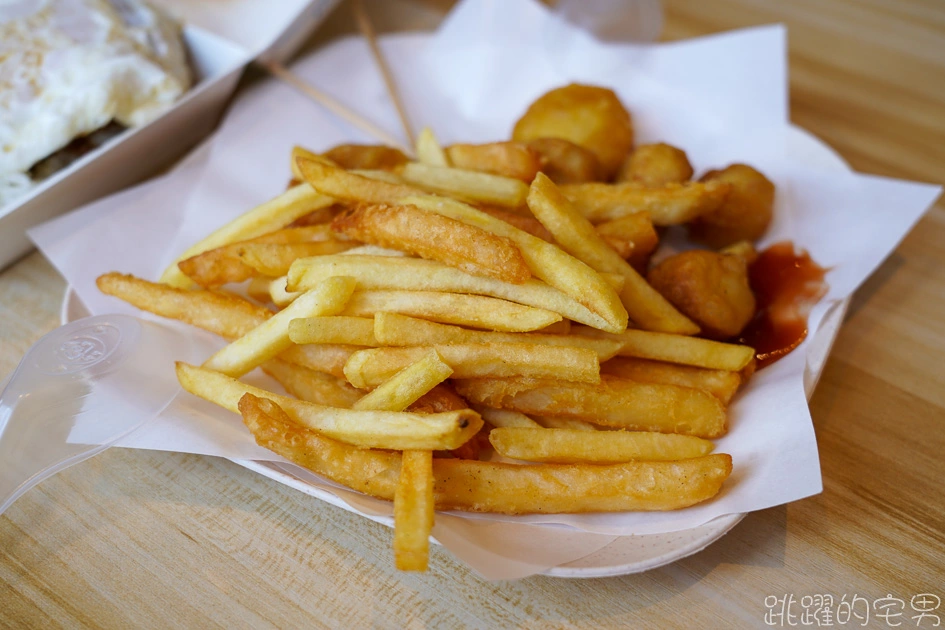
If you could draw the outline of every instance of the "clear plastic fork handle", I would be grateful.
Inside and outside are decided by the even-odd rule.
[[[174,371],[174,360],[191,358],[192,341],[186,336],[158,324],[123,315],[101,315],[78,320],[44,335],[26,354],[0,393],[0,513],[4,512],[18,497],[43,480],[65,468],[95,455],[157,416],[174,398],[180,390]]]

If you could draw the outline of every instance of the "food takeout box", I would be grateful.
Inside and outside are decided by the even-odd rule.
[[[246,65],[258,57],[281,62],[290,57],[340,0],[228,0],[196,3],[191,0],[151,0],[155,4],[163,6],[184,24],[183,35],[195,76],[194,85],[173,107],[149,124],[128,130],[54,174],[23,196],[0,208],[0,269],[11,263],[34,247],[25,234],[28,228],[137,182],[165,167],[192,147],[214,127],[227,104]]]

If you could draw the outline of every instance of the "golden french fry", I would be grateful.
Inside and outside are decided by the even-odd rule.
[[[681,509],[710,499],[716,495],[732,470],[732,458],[724,453],[673,462],[630,462],[618,464],[551,464],[519,465],[456,459],[435,459],[433,463],[435,508],[511,514],[646,511]],[[356,448],[298,426],[270,400],[255,400],[247,395],[242,404],[243,419],[259,444],[314,472],[350,488],[381,499],[393,500],[401,468],[401,456],[397,453]]]
[[[273,316],[271,311],[234,295],[204,290],[183,290],[121,274],[111,273],[101,276],[97,281],[98,288],[104,293],[115,296],[139,308],[161,316],[182,321],[230,339],[243,337]],[[355,346],[333,345],[308,345],[291,347],[280,355],[283,360],[314,370],[331,374],[340,378],[344,377],[343,368],[352,353],[360,348]]]
[[[307,257],[337,254],[356,247],[355,243],[332,241],[324,242],[278,244],[262,243],[251,243],[229,246],[227,251],[246,266],[252,270],[253,275],[261,275],[271,277],[284,276],[295,259]],[[182,261],[181,266],[188,261]],[[242,280],[228,280],[237,282]]]
[[[502,456],[526,461],[565,464],[594,463],[617,463],[635,460],[658,461],[683,460],[707,455],[714,449],[711,441],[692,436],[647,432],[610,431],[606,432],[575,430],[563,428],[497,428],[490,432],[489,441]]]
[[[273,314],[264,307],[253,304],[235,295],[204,290],[189,290],[174,288],[164,284],[153,283],[130,275],[108,273],[99,277],[96,282],[97,286],[103,293],[117,297],[142,310],[190,324],[226,338],[237,338],[246,334],[269,319]]]
[[[382,170],[362,169],[353,169],[348,172],[365,178],[394,184],[405,184],[405,181],[398,175],[394,172]]]
[[[442,344],[476,344],[517,343],[586,348],[594,351],[598,356],[599,361],[605,361],[615,356],[621,347],[621,343],[611,340],[596,339],[596,341],[609,341],[604,344],[586,343],[591,338],[574,335],[559,335],[536,333],[505,333],[468,330],[461,327],[432,322],[394,313],[377,313],[373,321],[373,330],[377,345],[400,346],[422,346]]]
[[[347,201],[375,203],[394,203],[402,198],[420,192],[418,188],[404,184],[398,184],[372,179],[348,172],[340,168],[305,158],[298,158],[296,162],[301,174],[310,187],[332,198]]]
[[[289,322],[288,331],[290,340],[296,344],[340,344],[375,347],[379,345],[374,335],[374,319],[367,318],[344,316],[319,316],[302,319],[296,319]]]
[[[696,334],[699,330],[698,326],[682,314],[658,292],[625,260],[612,249],[596,231],[590,222],[573,207],[551,180],[540,173],[532,183],[527,203],[537,219],[554,235],[559,245],[571,254],[597,271],[603,273],[615,273],[624,277],[626,282],[620,294],[620,298],[631,319],[642,328],[681,334]]]
[[[338,215],[331,224],[334,230],[356,240],[411,253],[422,258],[439,261],[474,275],[491,277],[518,285],[532,276],[530,270],[517,246],[509,239],[453,219],[425,211],[410,205],[371,205],[361,204]]]
[[[394,497],[394,542],[395,562],[397,569],[404,571],[426,571],[428,566],[429,540],[434,521],[434,484],[431,451],[408,450],[403,452],[401,469]]]
[[[433,132],[429,127],[424,127],[417,136],[415,149],[417,154],[418,161],[424,164],[435,166],[446,167],[451,165],[444,150],[438,141]]]
[[[518,245],[534,275],[569,296],[605,321],[604,330],[617,331],[626,329],[628,314],[614,288],[591,268],[559,248],[465,204],[449,199],[427,196],[406,198],[403,203],[411,203],[423,209],[456,219],[511,239]]]
[[[273,301],[270,291],[270,285],[275,281],[281,279],[262,276],[256,276],[251,279],[246,288],[247,295],[254,300],[265,304]],[[282,278],[284,288],[285,275]]]
[[[437,414],[421,414],[402,412],[362,411],[323,406],[272,393],[243,383],[219,373],[177,362],[177,378],[186,391],[236,413],[241,398],[248,393],[256,397],[269,399],[278,405],[298,424],[343,442],[364,448],[421,449],[439,450],[456,448],[477,432],[482,425],[482,419],[470,409]]]
[[[289,324],[293,319],[333,314],[341,311],[356,286],[354,279],[342,277],[327,278],[323,283],[300,296],[287,307],[257,327],[218,351],[205,362],[203,367],[234,377],[241,376],[290,348],[292,344],[288,331]]]
[[[484,172],[520,180],[526,183],[531,182],[540,167],[538,153],[522,143],[509,141],[475,145],[471,144],[455,144],[447,147],[446,154],[453,167],[467,170]]]
[[[341,275],[355,277],[360,289],[394,289],[416,291],[439,291],[487,295],[554,312],[572,320],[607,330],[615,328],[601,317],[562,292],[542,282],[532,279],[518,285],[480,276],[474,276],[437,262],[410,258],[397,258],[340,254],[335,256],[328,256],[300,259],[293,263],[288,276],[288,289],[292,291],[303,290],[315,286],[326,278]]]
[[[405,181],[418,187],[479,202],[514,208],[523,206],[529,188],[520,180],[482,172],[411,162],[406,164],[400,174]]]
[[[264,372],[280,383],[288,393],[302,400],[330,407],[351,408],[364,394],[351,386],[345,381],[329,374],[313,370],[278,359],[273,359],[262,365]]]
[[[287,276],[284,275],[277,278],[270,278],[262,277],[258,278],[265,284],[259,287],[254,286],[256,279],[250,283],[249,291],[250,295],[254,297],[254,291],[264,291],[270,301],[278,307],[283,308],[287,306],[299,296],[302,292],[290,292],[286,290],[287,280]]]
[[[536,332],[547,334],[551,334],[566,335],[570,334],[571,328],[571,321],[569,320],[563,319],[560,321],[542,328]]]
[[[473,405],[472,407],[483,419],[494,427],[500,427],[504,428],[511,427],[542,428],[537,422],[525,415],[515,411],[500,409],[479,405]]]
[[[355,292],[343,311],[344,315],[371,317],[380,312],[391,312],[439,322],[507,332],[522,332],[536,330],[566,334],[567,330],[548,330],[549,326],[568,322],[558,314],[548,310],[526,306],[505,300],[477,295],[431,291],[360,290]]]
[[[406,163],[409,159],[403,152],[398,149],[384,145],[370,145],[342,144],[334,147],[325,152],[322,156],[316,156],[323,160],[327,158],[331,163],[343,169],[360,170],[391,170],[399,167]],[[293,153],[293,161],[299,156]],[[305,178],[297,175],[300,180]],[[311,156],[301,156],[311,159]]]
[[[352,354],[364,348],[358,346],[339,344],[307,344],[300,346],[294,345],[279,355],[279,359],[319,372],[325,373],[344,380],[344,367]]]
[[[293,175],[293,179],[300,182],[305,180],[297,164],[297,158],[301,157],[307,159],[328,164],[334,166],[339,166],[336,162],[329,157],[317,154],[301,146],[294,146],[291,151],[290,156],[290,169]]]
[[[317,193],[310,185],[300,184],[289,189],[277,197],[253,209],[220,228],[185,251],[165,270],[160,279],[162,283],[181,288],[189,288],[194,286],[193,282],[185,276],[178,266],[178,262],[209,250],[235,242],[250,239],[283,227],[310,212],[330,206],[335,200]]]
[[[239,249],[244,245],[262,243],[276,245],[285,245],[321,243],[325,246],[325,241],[332,241],[332,233],[328,225],[313,225],[308,227],[288,228],[268,233],[258,237],[209,250],[181,261],[176,265],[192,280],[204,288],[216,287],[232,282],[240,282],[259,275],[253,268],[243,263]],[[338,253],[354,246],[344,245],[334,242],[324,251],[317,248],[299,251],[298,256],[312,256],[324,253]]]
[[[601,364],[601,372],[607,374],[641,382],[662,383],[704,390],[716,396],[724,405],[728,404],[740,386],[742,379],[740,372],[715,369],[709,369],[629,357],[619,357]]]
[[[662,226],[682,224],[719,208],[725,200],[730,188],[726,182],[690,182],[679,184],[668,184],[658,187],[650,187],[631,182],[614,184],[594,183],[570,184],[562,185],[562,191],[581,213],[593,223],[612,220],[628,214],[643,211],[648,212],[654,225]]]
[[[553,243],[553,238],[549,231],[530,215],[530,211],[525,208],[524,211],[529,212],[529,216],[513,212],[508,210],[480,204],[477,208],[482,212],[494,218],[505,222],[525,232],[550,243]]]
[[[720,342],[699,338],[657,332],[629,329],[617,335],[612,335],[587,327],[575,328],[575,333],[620,340],[625,344],[617,355],[641,358],[719,370],[738,371],[748,366],[755,356],[754,349],[748,346]]]
[[[531,139],[526,145],[538,154],[540,163],[540,170],[557,184],[565,184],[601,181],[605,179],[603,169],[595,153],[584,147],[562,138],[549,137]]]
[[[474,378],[524,376],[551,378],[589,383],[597,383],[599,379],[599,365],[596,354],[589,349],[520,344],[457,344],[433,346],[444,360],[454,371],[454,378]],[[371,388],[379,385],[408,365],[417,361],[428,351],[430,347],[418,346],[414,347],[392,347],[363,350],[352,354],[344,370],[349,383],[359,388]]]
[[[574,431],[598,431],[599,427],[584,421],[571,418],[567,418],[548,416],[535,416],[533,420],[541,427],[549,429],[558,429]]]
[[[724,407],[717,398],[701,390],[662,384],[641,383],[605,375],[599,384],[591,384],[522,378],[496,378],[453,381],[457,391],[472,403],[513,410],[536,416],[556,416],[579,419],[601,425],[639,431],[654,431],[692,435],[707,438],[719,437],[727,431],[727,420]]]
[[[452,374],[452,368],[442,361],[436,350],[429,349],[421,358],[398,372],[356,403],[353,408],[363,410],[403,411]]]

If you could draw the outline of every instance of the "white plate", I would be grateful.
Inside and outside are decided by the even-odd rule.
[[[715,519],[699,527],[671,533],[620,537],[593,554],[548,570],[543,574],[556,577],[581,578],[607,577],[642,572],[668,564],[700,551],[723,536],[744,518],[745,514],[730,514]],[[827,313],[810,346],[804,379],[805,391],[809,400],[819,379],[849,303],[847,299],[838,304]],[[793,126],[788,138],[788,149],[792,158],[825,170],[850,171],[849,167],[836,152],[811,134]],[[337,497],[305,482],[282,470],[278,463],[246,460],[232,460],[237,464],[336,506],[349,510],[348,506]],[[61,311],[61,320],[64,324],[89,315],[88,311],[71,288],[67,287]],[[392,519],[378,517],[370,519],[391,527]]]

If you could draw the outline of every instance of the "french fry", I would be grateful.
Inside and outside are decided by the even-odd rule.
[[[117,297],[140,309],[171,319],[178,320],[230,339],[241,337],[266,321],[272,316],[272,312],[235,295],[204,290],[189,290],[174,288],[164,284],[154,283],[128,275],[116,273],[108,273],[99,277],[96,282],[97,286],[103,293]]]
[[[450,162],[444,150],[429,127],[424,127],[417,136],[416,143],[416,151],[418,161],[424,164],[435,166],[445,167],[450,166]]]
[[[264,276],[254,276],[247,285],[246,290],[248,296],[253,299],[264,304],[273,301],[270,291],[270,284],[280,278],[272,278]],[[283,275],[283,287],[286,279]]]
[[[486,295],[554,312],[575,321],[606,330],[614,330],[614,326],[564,293],[542,282],[532,279],[520,285],[468,274],[437,262],[410,258],[395,258],[339,254],[335,256],[328,256],[300,259],[293,263],[288,276],[288,289],[292,291],[305,290],[329,277],[342,275],[356,278],[360,290],[393,289],[415,291],[437,291]]]
[[[290,155],[290,167],[293,177],[293,181],[303,182],[304,178],[297,164],[297,158],[301,157],[307,159],[327,164],[333,166],[339,166],[339,164],[326,155],[319,155],[303,147],[297,145],[292,148]]]
[[[526,306],[505,300],[477,295],[431,291],[360,290],[355,292],[343,311],[344,315],[371,317],[380,312],[391,312],[446,323],[506,332],[522,332],[542,329],[565,322],[559,314],[545,309]],[[568,331],[553,331],[564,334]]]
[[[239,377],[278,355],[291,347],[288,330],[289,324],[293,319],[333,314],[341,311],[354,289],[356,282],[351,278],[335,277],[327,279],[318,286],[295,299],[289,306],[213,355],[204,363],[203,367],[231,376]]]
[[[261,277],[266,282],[265,286],[265,290],[273,304],[281,308],[286,307],[299,296],[302,292],[290,292],[286,290],[287,280],[287,276],[284,275],[276,278],[265,280],[265,277]],[[255,278],[253,283],[251,282],[249,290],[251,296],[253,295]]]
[[[364,177],[324,163],[300,157],[296,161],[299,170],[310,187],[332,198],[350,202],[385,203],[396,203],[399,199],[418,193],[419,189],[412,186],[381,181]]]
[[[604,375],[598,385],[523,378],[497,378],[453,381],[457,391],[472,403],[513,410],[536,416],[557,416],[578,419],[601,425],[637,431],[655,431],[667,433],[678,433],[706,438],[714,438],[723,435],[727,429],[726,412],[720,401],[708,393],[695,389],[662,384],[641,383]]]
[[[302,346],[294,345],[279,355],[280,359],[318,372],[322,372],[344,380],[344,367],[353,353],[364,348],[359,346],[336,344],[307,344]]]
[[[349,171],[349,173],[373,180],[395,184],[405,184],[406,182],[398,175],[394,172],[390,171],[373,169],[353,169]]]
[[[580,327],[575,329],[575,333],[620,340],[625,344],[617,355],[661,361],[710,369],[734,371],[742,370],[754,360],[755,352],[751,347],[692,337],[632,329],[616,335],[607,334],[589,327]]]
[[[408,411],[419,413],[438,413],[470,408],[466,401],[460,397],[450,385],[446,383],[440,383],[434,387],[420,398],[408,408]]]
[[[540,166],[538,154],[523,143],[509,141],[474,145],[470,144],[455,144],[447,147],[446,153],[452,166],[462,169],[489,173],[519,180],[529,184],[538,171]]]
[[[581,512],[652,511],[681,509],[715,497],[732,470],[731,456],[724,454],[712,454],[703,457],[673,462],[630,462],[618,464],[537,464],[529,466],[455,459],[437,459],[433,461],[435,509],[515,514]],[[273,401],[247,396],[242,403],[243,420],[259,444],[314,472],[355,490],[382,499],[393,500],[401,468],[401,456],[397,453],[356,448],[298,426]]]
[[[487,276],[519,285],[532,276],[530,270],[517,246],[509,239],[453,219],[425,211],[410,205],[368,205],[362,204],[339,214],[331,224],[334,230],[356,240],[407,252],[426,259],[439,261],[474,275]]]
[[[702,215],[716,210],[725,200],[730,188],[725,182],[705,182],[670,183],[659,187],[648,187],[638,183],[627,182],[615,184],[591,183],[567,184],[562,186],[562,192],[592,224],[615,219],[628,214],[643,211],[648,212],[655,226],[665,226],[686,223]]]
[[[631,319],[642,328],[681,334],[696,334],[699,330],[698,326],[682,314],[658,292],[626,261],[610,247],[596,231],[590,222],[574,208],[550,179],[540,173],[532,183],[528,199],[529,207],[538,219],[554,236],[561,247],[600,273],[618,273],[626,280],[620,298]]]
[[[596,354],[589,349],[546,346],[530,344],[456,344],[433,346],[443,359],[454,371],[454,378],[475,378],[521,376],[552,378],[589,383],[597,383],[599,379],[599,365]],[[351,384],[361,389],[376,387],[408,365],[417,361],[428,351],[430,347],[418,346],[414,347],[389,347],[363,350],[353,353],[344,368],[345,375]]]
[[[456,448],[477,432],[482,425],[482,419],[472,409],[436,414],[419,414],[403,412],[362,411],[323,406],[272,393],[243,383],[219,373],[177,362],[177,378],[186,391],[238,414],[239,400],[248,393],[256,397],[269,399],[281,407],[295,423],[333,438],[361,448],[422,449],[436,450]]]
[[[400,174],[408,183],[421,188],[474,201],[514,208],[523,206],[528,190],[527,185],[520,180],[482,172],[411,162],[406,164]]]
[[[359,400],[352,408],[362,410],[374,410],[403,411],[452,374],[452,368],[442,361],[436,350],[428,349],[418,361],[407,366]]]
[[[548,334],[569,335],[571,330],[571,320],[562,319],[562,320],[536,331],[541,333]]]
[[[592,350],[597,354],[599,361],[605,361],[615,356],[621,347],[621,343],[612,340],[604,344],[591,344],[586,341],[592,338],[573,335],[559,335],[536,333],[505,333],[468,330],[461,327],[427,321],[393,313],[378,313],[373,320],[373,332],[378,345],[399,346],[421,346],[443,344],[480,344],[517,343],[586,348]],[[595,341],[608,341],[600,338]]]
[[[619,357],[601,364],[602,373],[620,377],[640,382],[661,383],[694,388],[706,391],[717,397],[724,405],[728,404],[740,386],[742,378],[739,372],[696,367],[628,357]]]
[[[713,449],[712,442],[698,437],[650,432],[630,432],[624,431],[590,432],[560,428],[545,429],[523,428],[498,428],[490,431],[489,440],[498,453],[506,457],[525,461],[564,464],[595,463],[617,463],[635,460],[658,461],[684,460],[708,455]]]
[[[320,194],[307,184],[301,184],[291,188],[275,198],[253,209],[220,228],[185,251],[165,270],[160,279],[162,283],[179,288],[190,288],[196,285],[177,267],[179,262],[209,250],[235,242],[253,238],[283,227],[310,212],[330,206],[335,201],[331,198]]]
[[[534,420],[541,427],[549,429],[559,429],[573,431],[598,431],[599,427],[584,421],[571,418],[556,417],[550,416],[535,416]]]
[[[289,246],[306,248],[300,250],[296,248],[296,257],[341,252],[354,246],[333,241],[328,225],[281,229],[256,238],[227,245],[207,251],[179,262],[178,266],[188,277],[202,287],[211,288],[230,283],[238,283],[259,275],[257,271],[243,262],[241,252],[244,245],[266,244],[272,246]]]
[[[225,251],[251,270],[250,274],[272,277],[284,276],[294,260],[305,257],[337,254],[353,248],[357,244],[337,241],[326,241],[324,242],[279,244],[261,243],[251,243],[228,246]],[[231,280],[223,277],[224,282],[216,283],[221,284],[228,282],[239,282],[247,278]],[[188,260],[180,263],[182,269]]]
[[[649,217],[645,211],[626,215],[623,217],[602,223],[594,226],[598,233],[615,251],[638,271],[645,272],[650,257],[659,244],[659,238]]]
[[[426,571],[428,566],[429,546],[429,538],[434,522],[434,484],[431,451],[408,450],[403,452],[400,473],[394,497],[394,540],[395,564],[398,569],[404,571]]]
[[[478,209],[482,212],[492,217],[510,224],[518,229],[550,243],[554,240],[550,232],[539,222],[531,216],[527,216],[507,210],[486,205],[479,205]]]
[[[325,373],[313,370],[278,359],[273,359],[262,365],[264,372],[280,383],[288,393],[302,400],[330,407],[351,408],[363,396],[363,392],[356,389],[343,380]]]
[[[473,405],[473,409],[479,413],[483,419],[494,427],[501,428],[515,427],[536,428],[542,428],[539,424],[532,419],[525,415],[515,411],[500,409],[478,405]]]
[[[296,319],[289,322],[288,331],[290,340],[296,344],[341,344],[374,347],[380,345],[374,335],[374,319],[367,318],[343,316],[319,316],[313,317]]]
[[[360,256],[368,256],[403,257],[407,257],[406,253],[398,250],[386,248],[375,245],[367,244],[354,248],[341,253],[345,255]]]
[[[557,247],[463,203],[448,199],[427,196],[404,199],[404,203],[411,203],[423,209],[456,219],[511,239],[518,245],[534,275],[569,296],[605,321],[605,330],[618,331],[625,329],[627,324],[627,313],[616,291],[597,273],[585,264]]]

